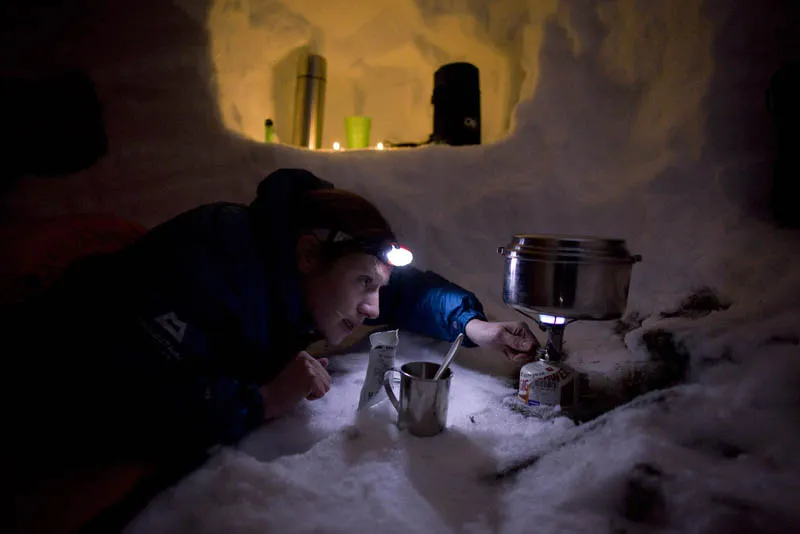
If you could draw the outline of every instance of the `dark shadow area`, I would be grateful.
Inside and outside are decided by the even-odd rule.
[[[774,183],[777,149],[774,119],[770,112],[766,97],[773,74],[793,61],[800,60],[800,4],[794,0],[765,0],[758,2],[743,0],[705,0],[704,15],[714,23],[713,49],[714,73],[702,106],[707,115],[704,152],[701,158],[707,162],[719,161],[736,154],[748,157],[739,165],[733,165],[721,171],[720,179],[729,201],[747,213],[765,221],[776,222],[775,214],[770,204]],[[800,151],[800,145],[795,145],[794,152]],[[800,99],[800,95],[795,94],[793,100]],[[795,130],[800,129],[800,125],[794,124]],[[787,104],[797,107],[797,102]]]
[[[204,20],[196,20],[172,4],[150,0],[137,3],[135,8],[105,0],[84,0],[77,2],[30,2],[13,0],[4,4],[2,29],[6,34],[5,50],[0,59],[0,68],[4,74],[48,75],[63,70],[80,69],[95,81],[99,97],[104,106],[112,143],[115,138],[131,142],[152,136],[191,131],[212,134],[225,133],[217,108],[216,88],[212,86],[213,72]],[[159,120],[158,111],[169,108],[178,117],[167,123]],[[207,10],[210,4],[207,0],[199,0],[196,4]]]
[[[88,168],[107,153],[108,146],[101,106],[92,79],[80,71],[70,71],[62,73],[34,78],[0,78],[0,101],[3,107],[0,135],[4,140],[0,154],[3,164],[0,168],[0,180],[4,183],[25,174],[45,176],[55,176],[73,173]]]
[[[53,189],[59,188],[59,177],[81,171],[122,153],[156,169],[164,154],[151,154],[141,147],[209,146],[242,142],[226,132],[219,115],[205,20],[210,1],[195,0],[191,14],[166,1],[146,0],[132,4],[104,0],[42,1],[11,0],[0,5],[0,67],[4,146],[0,187],[20,182],[35,176],[52,176]],[[19,473],[25,488],[11,476],[4,477],[2,488],[4,532],[119,532],[150,499],[200,465],[202,457],[160,466],[154,473],[135,464],[100,466],[85,470],[64,466],[57,473]],[[114,183],[110,189],[124,189],[124,169],[111,165],[112,172],[99,178]],[[58,438],[46,446],[59,451]],[[147,176],[134,187],[147,187]],[[55,408],[55,417],[70,417]],[[16,507],[24,494],[30,498]],[[35,510],[26,510],[24,505],[35,505]],[[151,180],[164,179],[156,172]]]
[[[134,5],[106,0],[52,1],[29,2],[12,0],[0,6],[0,77],[36,80],[42,90],[28,93],[25,105],[36,112],[16,109],[25,129],[34,131],[27,141],[36,163],[62,175],[89,167],[96,167],[99,161],[108,167],[109,173],[93,171],[79,179],[107,182],[97,189],[123,195],[170,188],[169,168],[180,158],[197,158],[198,166],[209,159],[208,147],[221,154],[244,148],[246,141],[226,130],[220,115],[206,21],[210,0],[187,3],[185,10],[168,1],[145,0]],[[68,153],[73,161],[59,160],[56,155]],[[101,126],[108,148],[104,150],[100,134]],[[102,119],[97,119],[97,102],[102,110]],[[57,78],[63,72],[80,74]]]
[[[800,146],[800,75],[800,59],[785,65],[772,76],[768,96],[768,107],[775,125],[777,151],[773,176],[774,177],[771,195],[771,208],[777,222],[783,226],[796,228],[800,227],[800,210],[797,205],[795,191],[797,187],[797,180],[800,175],[800,158],[797,153]]]

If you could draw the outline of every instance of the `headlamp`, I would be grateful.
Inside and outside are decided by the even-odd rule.
[[[391,266],[400,267],[408,265],[413,261],[413,253],[406,247],[402,246],[395,242],[387,240],[363,239],[358,239],[343,232],[317,229],[312,232],[324,243],[352,245],[354,248],[359,249],[368,254],[375,256],[383,262]]]
[[[413,260],[413,255],[408,248],[391,244],[389,249],[384,252],[385,258],[385,262],[393,266],[401,267],[410,264]]]

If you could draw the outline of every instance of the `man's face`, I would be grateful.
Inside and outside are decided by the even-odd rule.
[[[388,283],[392,268],[379,261],[376,257],[367,254],[353,253],[340,258],[330,265],[317,267],[307,272],[305,288],[307,304],[318,330],[331,345],[338,345],[359,325],[367,318],[373,319],[379,317],[379,289]]]

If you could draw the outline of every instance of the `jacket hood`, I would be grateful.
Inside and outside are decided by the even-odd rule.
[[[302,220],[303,214],[300,207],[300,202],[303,194],[312,190],[334,188],[333,184],[319,178],[309,171],[301,169],[282,168],[271,173],[260,182],[257,188],[256,197],[248,208],[253,222],[255,234],[263,246],[272,285],[272,291],[277,297],[280,304],[278,313],[285,313],[285,319],[305,331],[313,330],[310,314],[303,306],[301,293],[300,274],[294,261],[294,251],[297,238],[298,221]]]
[[[287,246],[293,248],[296,237],[296,230],[303,215],[299,207],[302,195],[309,191],[320,189],[334,189],[333,184],[318,177],[305,169],[282,168],[271,173],[260,182],[257,188],[256,197],[250,205],[250,211],[256,223],[257,229],[267,243],[282,250]]]

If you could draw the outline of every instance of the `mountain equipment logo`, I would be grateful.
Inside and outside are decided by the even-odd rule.
[[[174,312],[170,312],[161,316],[160,316],[155,319],[158,324],[162,327],[178,341],[178,343],[181,343],[183,339],[187,325],[188,324],[180,320],[179,320]]]

